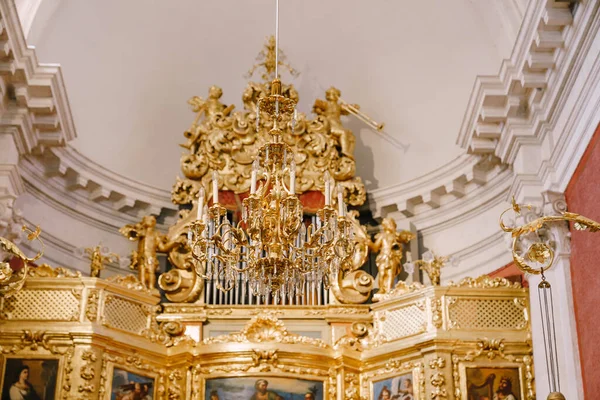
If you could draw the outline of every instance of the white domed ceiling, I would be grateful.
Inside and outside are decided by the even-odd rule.
[[[175,1],[43,0],[29,29],[28,43],[35,46],[40,62],[61,63],[78,135],[70,144],[91,160],[124,177],[169,191],[179,171],[182,135],[194,118],[185,101],[194,95],[205,96],[213,83],[224,88],[223,102],[241,107],[241,94],[247,80],[244,75],[252,65],[266,38],[274,32],[274,0],[222,1],[180,0]],[[299,110],[310,115],[313,102],[331,85],[338,87],[346,101],[360,104],[363,111],[376,120],[386,123],[385,133],[377,133],[349,116],[346,123],[357,135],[357,172],[366,182],[367,189],[381,188],[413,179],[448,163],[464,152],[455,142],[476,75],[497,73],[501,60],[509,55],[512,36],[508,26],[497,22],[495,8],[483,1],[458,0],[450,2],[442,0],[413,1],[306,0],[302,1],[282,1],[280,7],[280,47],[301,75],[294,79],[284,74],[283,79],[294,83],[300,94]]]

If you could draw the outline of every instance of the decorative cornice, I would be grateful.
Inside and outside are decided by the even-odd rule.
[[[469,193],[479,187],[486,184],[489,180],[506,170],[506,166],[502,165],[494,157],[482,157],[470,155],[462,155],[444,166],[416,179],[386,188],[372,190],[369,195],[371,210],[375,218],[383,217],[388,214],[397,212],[406,217],[413,217],[437,209],[454,200],[462,198]]]
[[[598,6],[596,2],[579,2],[572,8],[568,2],[531,1],[526,14],[525,19],[510,59],[504,61],[497,76],[481,76],[477,78],[457,142],[462,147],[472,154],[494,154],[504,163],[513,164],[519,149],[523,145],[539,145],[543,132],[542,127],[548,120],[560,94],[565,90],[565,83],[570,75],[577,72],[572,69],[574,61],[579,53],[585,36]],[[572,9],[577,13],[573,19]]]
[[[57,200],[62,204],[71,204],[75,202],[89,209],[95,213],[109,217],[108,221],[115,220],[111,225],[118,227],[150,214],[156,215],[158,220],[165,225],[169,225],[175,222],[177,214],[177,207],[171,203],[169,192],[146,185],[110,171],[85,157],[72,147],[67,145],[66,147],[49,149],[42,154],[28,156],[21,160],[20,165],[24,179],[43,194],[52,193],[52,198]],[[107,220],[101,217],[102,222]],[[86,217],[90,212],[85,212]]]
[[[0,6],[0,31],[3,39],[0,39],[0,50],[2,61],[0,61],[0,76],[2,96],[1,102],[2,112],[0,116],[0,131],[7,132],[13,135],[20,155],[39,152],[48,147],[61,146],[76,137],[76,133],[60,67],[56,65],[39,64],[34,49],[27,46],[14,1],[1,1]]]

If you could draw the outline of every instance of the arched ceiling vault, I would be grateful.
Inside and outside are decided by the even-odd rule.
[[[274,0],[241,1],[231,0],[217,2],[182,0],[175,2],[38,0],[37,16],[31,20],[28,43],[35,46],[40,61],[61,63],[79,137],[69,144],[89,160],[122,177],[167,192],[179,173],[182,134],[193,118],[185,101],[193,95],[205,96],[209,87],[215,83],[224,89],[223,102],[241,107],[241,94],[246,82],[244,75],[252,64],[266,37],[274,32]],[[360,104],[363,110],[375,119],[386,123],[386,133],[391,141],[356,121],[348,120],[358,139],[356,154],[358,170],[370,190],[389,186],[417,178],[452,161],[464,151],[454,142],[475,76],[496,72],[502,58],[509,56],[506,44],[512,28],[507,24],[488,25],[491,16],[504,17],[509,12],[483,6],[484,2],[460,1],[379,2],[310,0],[301,2],[282,2],[280,8],[281,47],[301,75],[292,81],[300,92],[300,111],[310,114],[313,100],[323,97],[325,89],[331,85],[338,87],[347,101]],[[517,0],[511,13],[523,15]],[[391,142],[409,146],[406,151]]]

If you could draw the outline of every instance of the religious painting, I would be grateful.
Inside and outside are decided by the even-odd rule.
[[[417,395],[415,394],[413,373],[412,372],[392,377],[384,380],[380,380],[373,383],[373,400],[388,400],[392,399],[397,400],[414,400],[418,399]]]
[[[113,370],[111,388],[111,400],[154,400],[155,381],[154,378],[134,373],[126,370],[115,367]]]
[[[239,378],[227,378],[207,379],[205,389],[205,399],[210,400],[318,400],[324,400],[324,391],[323,382],[290,378],[260,377],[241,377]]]
[[[466,367],[466,400],[522,400],[520,376],[520,371],[518,367],[489,368],[490,367]]]
[[[59,366],[59,359],[35,359],[13,358],[7,358],[4,367],[4,371],[2,379],[2,400],[53,400],[58,397],[56,396]]]

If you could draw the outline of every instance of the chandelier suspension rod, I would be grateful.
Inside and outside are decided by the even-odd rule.
[[[278,52],[279,46],[278,48],[279,40],[279,0],[276,0],[276,16],[275,37],[275,79],[278,79]]]

